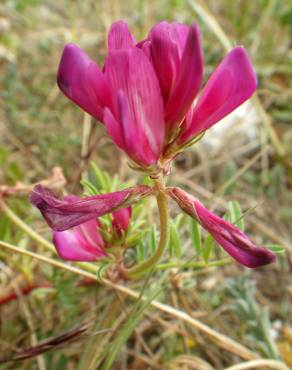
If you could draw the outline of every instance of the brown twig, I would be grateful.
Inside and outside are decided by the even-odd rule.
[[[45,187],[52,189],[57,189],[61,188],[66,184],[66,180],[63,173],[62,169],[59,167],[54,167],[52,170],[52,176],[37,183],[31,184],[24,184],[20,182],[18,182],[15,186],[1,185],[0,186],[0,196],[13,196],[26,195],[30,193],[33,189],[33,188],[36,184],[40,184]]]

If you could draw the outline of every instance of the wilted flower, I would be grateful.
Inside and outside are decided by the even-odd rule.
[[[171,196],[185,212],[198,221],[213,237],[225,250],[231,256],[240,263],[248,267],[253,268],[268,264],[274,261],[276,257],[270,250],[261,246],[254,245],[242,231],[230,223],[206,209],[199,201],[186,192],[179,188],[172,187],[167,190]]]
[[[56,231],[63,231],[109,213],[116,211],[118,209],[126,207],[153,193],[153,189],[147,186],[140,185],[120,191],[111,193],[86,197],[68,196],[61,199],[54,195],[50,190],[37,184],[30,196],[30,202],[39,209],[50,227]],[[127,207],[126,210],[114,213],[114,228],[117,230],[122,230],[127,228],[131,211]]]
[[[199,30],[196,25],[189,26],[177,23],[161,22],[151,29],[147,38],[137,43],[130,32],[126,23],[121,20],[112,25],[108,37],[108,55],[101,70],[78,46],[69,43],[64,50],[58,71],[58,85],[65,95],[98,120],[104,123],[108,133],[116,144],[127,153],[132,160],[145,169],[163,162],[166,157],[173,155],[194,138],[230,113],[252,95],[256,88],[256,77],[245,48],[236,47],[226,56],[211,76],[195,104],[194,102],[201,84],[203,71],[203,62]]]

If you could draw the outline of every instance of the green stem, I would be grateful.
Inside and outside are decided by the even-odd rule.
[[[168,244],[169,240],[170,228],[169,216],[168,203],[168,196],[165,192],[164,188],[164,184],[157,180],[156,181],[156,186],[158,187],[158,191],[156,197],[159,214],[160,222],[160,238],[158,246],[154,253],[149,259],[142,262],[128,269],[123,270],[125,274],[128,278],[133,279],[138,278],[145,273],[158,262]]]
[[[198,268],[203,268],[219,266],[223,266],[227,264],[231,263],[231,259],[228,258],[215,261],[209,261],[206,265],[206,262],[202,261],[195,261],[187,263],[182,263],[178,261],[172,261],[167,263],[157,264],[156,267],[157,270],[164,270],[169,269],[174,267],[179,268],[191,268],[189,267]]]

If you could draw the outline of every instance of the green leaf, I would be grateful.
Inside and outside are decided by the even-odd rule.
[[[267,244],[269,245],[264,245],[274,253],[278,254],[282,254],[285,253],[286,249],[281,246],[276,244]]]
[[[202,253],[205,263],[208,264],[209,258],[211,254],[211,252],[214,246],[214,240],[212,236],[210,235],[208,235],[205,239],[204,245],[202,249]]]
[[[240,228],[238,229],[244,230],[245,225],[244,224],[243,214],[242,213],[241,208],[238,202],[236,201],[232,201],[228,202],[228,207],[230,218],[229,218],[231,223]]]
[[[192,244],[197,254],[200,254],[202,249],[201,240],[201,236],[200,227],[199,223],[195,220],[191,218],[189,220],[189,229],[192,242]]]
[[[133,233],[131,229],[130,230],[130,234],[126,239],[126,243],[127,247],[130,247],[139,244],[142,240],[142,239],[146,233],[146,231],[144,230],[137,232]]]
[[[170,252],[171,256],[175,255],[178,259],[182,254],[181,241],[175,223],[172,221],[170,225],[170,239],[169,244]]]
[[[66,370],[68,365],[68,359],[65,355],[61,355],[57,363],[54,368],[56,369],[54,370]]]
[[[112,179],[111,182],[111,192],[114,192],[119,186],[119,178],[117,174],[115,174]]]
[[[137,259],[138,262],[141,262],[145,260],[145,247],[142,241],[140,241],[136,247],[136,251]]]
[[[148,247],[151,254],[155,252],[157,246],[156,243],[156,227],[157,226],[153,225],[150,231],[150,233],[148,239]]]
[[[86,196],[87,195],[95,195],[100,194],[100,193],[96,187],[89,181],[85,179],[83,180],[80,181],[80,182],[83,187]]]
[[[93,161],[91,164],[91,166],[93,171],[96,179],[97,184],[100,189],[105,192],[110,192],[111,190],[111,180],[108,174],[100,169]]]

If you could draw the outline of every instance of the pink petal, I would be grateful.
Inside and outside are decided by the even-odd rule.
[[[57,231],[63,231],[80,224],[113,211],[127,204],[130,204],[137,201],[143,197],[151,194],[153,190],[148,187],[143,185],[130,188],[121,191],[105,194],[81,198],[77,197],[69,199],[61,199],[55,196],[50,190],[45,188],[40,185],[37,185],[30,196],[30,202],[38,208],[49,225],[52,228]]]
[[[201,224],[225,250],[230,255],[241,264],[250,268],[253,268],[265,265],[275,261],[276,257],[271,251],[261,246],[257,246],[251,242],[245,234],[241,230],[208,210],[197,200],[180,188],[169,188],[169,193],[173,199],[177,202],[182,209]]]
[[[130,32],[127,23],[123,21],[117,21],[112,24],[108,35],[108,48],[110,51],[124,48],[133,47],[135,46],[135,40],[133,36]]]
[[[190,140],[195,136],[201,133],[209,128],[224,117],[230,113],[249,98],[255,92],[257,82],[255,72],[245,49],[241,47],[235,47],[224,59],[211,76],[206,85],[192,113],[192,117],[185,121],[185,126],[184,131],[178,139],[178,144],[183,144]]]
[[[111,95],[108,84],[99,68],[84,52],[84,51],[74,44],[69,44],[65,46],[60,63],[59,67],[57,80],[59,87],[66,96],[88,113],[100,121],[102,120],[104,105],[111,106]]]
[[[94,261],[107,255],[103,248],[103,241],[99,233],[98,228],[98,223],[94,220],[92,220],[70,230],[62,231],[61,232],[55,231],[53,234],[53,242],[60,257],[65,260],[80,261]]]
[[[149,39],[145,39],[136,44],[136,47],[142,49],[145,54],[151,63],[153,64],[152,52],[151,47],[152,49],[151,43]]]
[[[179,67],[177,73],[176,81],[173,88],[173,91],[170,96],[165,109],[165,121],[171,126],[180,121],[190,107],[197,94],[201,84],[203,69],[203,60],[199,29],[196,25],[190,27]]]
[[[123,208],[115,211],[112,213],[113,219],[113,220],[112,224],[114,229],[119,233],[122,231],[126,231],[128,229],[130,220],[132,213],[132,207],[126,207],[128,208]]]
[[[122,124],[125,145],[128,155],[137,162],[147,166],[154,163],[160,155],[164,138],[164,129],[163,104],[158,82],[153,68],[144,52],[137,48],[128,48],[110,53],[106,61],[105,68],[105,75],[111,86],[112,91],[117,91],[115,107],[119,108],[113,112],[117,120]]]
[[[99,230],[100,226],[100,224],[96,219],[92,219],[82,224],[75,226],[74,229],[76,233],[79,237],[85,241],[86,247],[89,247],[89,251],[93,252],[96,251],[102,252],[104,247],[104,242],[101,234]]]
[[[126,150],[126,147],[124,139],[122,127],[121,125],[116,119],[113,115],[111,111],[106,107],[104,111],[103,121],[105,125],[107,132],[114,142],[114,143],[118,145],[121,149]]]
[[[142,130],[148,128],[142,126],[141,129],[138,128],[139,122],[133,120],[130,113],[127,98],[121,89],[118,93],[118,100],[120,123],[121,128],[123,135],[125,146],[125,150],[129,156],[131,158],[137,163],[143,166],[147,166],[152,164],[156,162],[159,156],[158,148],[157,148],[155,139],[151,133],[147,136],[147,132]]]
[[[149,34],[149,39],[151,43],[152,59],[159,81],[165,104],[166,104],[175,84],[179,67],[189,30],[188,26],[177,23],[168,23],[163,21],[152,28]]]

